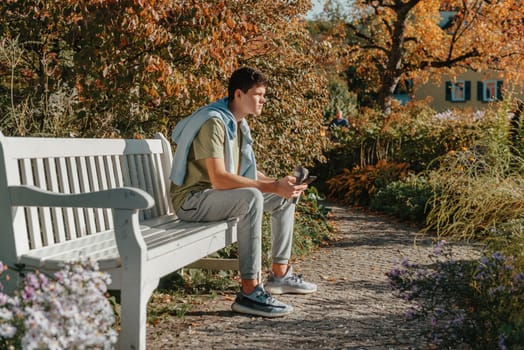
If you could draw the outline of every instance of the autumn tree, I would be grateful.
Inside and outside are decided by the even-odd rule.
[[[304,15],[311,6],[310,1],[198,0],[187,1],[151,0],[63,0],[51,1],[29,0],[11,0],[0,4],[0,39],[16,44],[23,54],[23,60],[14,64],[0,55],[0,93],[7,97],[9,89],[18,104],[37,105],[36,101],[50,102],[50,97],[67,90],[74,100],[74,113],[68,124],[54,130],[46,129],[46,123],[54,117],[43,109],[29,121],[18,122],[17,126],[3,120],[2,125],[13,133],[35,134],[44,133],[105,137],[138,137],[160,131],[168,134],[175,123],[201,105],[225,96],[227,80],[233,70],[243,65],[256,66],[270,76],[271,82],[268,92],[269,101],[262,116],[251,120],[255,137],[263,133],[265,141],[257,145],[261,168],[287,171],[298,162],[309,164],[321,157],[327,142],[318,137],[325,98],[325,80],[320,63],[329,53],[325,43],[312,41],[305,27]],[[0,111],[5,112],[10,108],[0,99]]]
[[[386,112],[390,111],[393,92],[402,79],[413,79],[415,84],[425,82],[431,74],[436,77],[443,73],[453,76],[465,70],[481,71],[488,69],[503,70],[508,78],[522,82],[524,62],[524,8],[520,0],[385,0],[351,0],[351,17],[346,17],[344,21],[347,29],[347,65],[354,68],[349,71],[348,80],[359,80],[358,85],[369,88],[364,93],[375,94],[376,104]],[[442,19],[441,10],[452,14],[447,21]]]

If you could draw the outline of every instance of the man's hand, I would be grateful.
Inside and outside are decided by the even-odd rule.
[[[283,197],[287,199],[294,198],[298,197],[308,187],[307,184],[296,185],[296,178],[292,176],[287,176],[283,178],[276,181],[276,193]]]
[[[259,172],[258,174],[259,178],[258,181],[227,172],[225,168],[224,160],[220,158],[208,158],[205,160],[210,180],[214,189],[223,190],[237,188],[252,187],[257,188],[261,191],[267,193],[275,193],[287,199],[299,197],[302,192],[308,187],[307,184],[296,185],[296,177],[292,176],[287,176],[279,180],[275,180],[266,176]]]

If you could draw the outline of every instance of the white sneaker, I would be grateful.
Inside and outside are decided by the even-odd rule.
[[[294,274],[292,266],[289,266],[287,271],[285,275],[281,277],[276,277],[271,271],[266,283],[265,288],[269,293],[278,295],[279,294],[289,293],[298,294],[307,294],[315,292],[317,288],[316,284],[309,282],[303,281],[301,275]]]

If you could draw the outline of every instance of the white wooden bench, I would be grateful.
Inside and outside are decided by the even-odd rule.
[[[63,262],[87,258],[97,261],[101,270],[110,273],[112,282],[109,288],[121,291],[121,330],[119,341],[119,349],[146,349],[146,314],[148,301],[160,278],[184,267],[236,241],[236,219],[218,222],[198,223],[182,222],[174,215],[169,198],[172,153],[170,143],[159,133],[155,139],[139,140],[12,137],[5,137],[0,133],[0,260],[9,265],[22,264],[26,267],[50,272],[58,270]],[[13,288],[13,282],[6,287]]]

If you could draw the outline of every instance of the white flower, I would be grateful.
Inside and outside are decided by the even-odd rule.
[[[8,339],[14,337],[17,331],[17,329],[12,325],[8,323],[0,323],[0,337]]]

